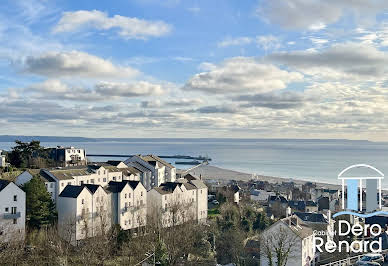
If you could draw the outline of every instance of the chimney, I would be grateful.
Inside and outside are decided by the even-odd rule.
[[[298,222],[298,218],[295,216],[291,216],[290,219],[291,220],[291,224],[297,227],[298,226],[299,226]]]
[[[291,213],[292,211],[290,207],[287,207],[286,210],[286,217],[292,216],[291,215]]]

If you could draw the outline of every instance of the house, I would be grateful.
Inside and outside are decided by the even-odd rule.
[[[15,183],[4,180],[0,180],[0,242],[8,241],[13,240],[24,240],[25,233],[26,207],[26,199],[25,192],[19,188]]]
[[[207,218],[207,202],[208,190],[206,185],[201,180],[188,178],[183,180],[178,180],[175,182],[167,182],[158,187],[156,187],[149,191],[147,197],[148,213],[150,217],[159,222],[160,220],[162,227],[168,227],[180,224],[191,220],[195,220],[198,222],[205,222]]]
[[[33,176],[38,175],[40,170],[34,169],[27,169],[15,178],[15,184],[19,186],[23,186],[26,183],[30,181],[33,177]]]
[[[118,224],[124,230],[132,229],[141,227],[146,225],[147,211],[146,205],[147,203],[147,192],[143,185],[142,185],[140,181],[128,181],[126,180],[121,182],[111,181],[107,189],[111,192],[112,212],[112,216],[113,224]]]
[[[142,174],[140,170],[136,169],[137,168],[130,166],[125,167],[127,168],[119,168],[122,170],[123,176],[123,180],[141,181],[141,175]]]
[[[334,225],[335,221],[331,219],[331,214],[332,213],[328,212],[327,216],[321,213],[298,212],[297,212],[293,214],[298,217],[303,223],[310,227],[313,231],[317,231],[332,232],[334,231]],[[332,241],[333,239],[333,235],[329,234],[327,234],[327,241]]]
[[[78,243],[78,241],[86,238],[100,235],[108,231],[111,227],[111,195],[99,185],[89,184],[84,184],[80,185],[67,185],[61,192],[58,197],[57,205],[58,215],[58,229],[60,236],[74,245]]]
[[[53,201],[56,202],[60,193],[64,190],[67,185],[79,186],[85,184],[92,184],[99,185],[103,187],[107,186],[110,181],[123,181],[123,175],[122,170],[118,169],[113,166],[104,166],[95,164],[93,165],[61,168],[49,169],[42,169],[40,173],[41,176],[44,180],[47,189],[52,196]]]
[[[264,204],[268,203],[268,200],[270,196],[275,196],[277,195],[273,192],[268,192],[264,190],[252,189],[250,192],[250,199],[259,203]]]
[[[234,203],[239,204],[240,198],[240,187],[236,184],[232,184],[217,188],[217,193],[219,193],[223,195],[229,202],[233,202]]]
[[[318,265],[319,255],[314,248],[314,238],[313,230],[296,216],[292,214],[292,216],[287,217],[280,220],[268,228],[262,233],[260,241],[260,265],[269,265],[269,257],[271,257],[274,263],[277,264],[277,258],[275,250],[279,248],[283,244],[286,248],[290,247],[286,266],[294,266],[298,265],[302,266],[307,265]]]
[[[305,211],[309,213],[317,213],[318,211],[318,204],[316,202],[312,201],[306,201],[306,206]]]
[[[59,146],[55,148],[49,148],[49,157],[55,161],[57,166],[65,167],[72,166],[76,166],[87,165],[86,151],[84,149],[72,147],[63,147]]]
[[[288,201],[288,205],[291,209],[293,211],[300,211],[304,212],[306,208],[306,202],[304,201],[294,201],[290,200],[292,201]]]
[[[167,162],[157,156],[153,155],[140,156],[142,155],[136,155],[129,158],[124,162],[127,166],[131,166],[139,169],[139,166],[148,170],[152,172],[151,176],[143,176],[142,184],[147,188],[145,189],[149,190],[155,187],[159,186],[163,183],[168,182],[174,182],[176,179],[176,168]]]
[[[288,201],[286,198],[280,195],[275,195],[277,196],[270,196],[268,202],[268,216],[274,215],[272,216],[276,217],[285,217],[286,215],[286,211],[289,206]]]
[[[128,165],[128,168],[132,168],[139,173],[140,179],[140,181],[147,190],[148,192],[154,185],[153,174],[151,170],[145,167],[141,164],[137,162],[130,162],[126,165]]]
[[[2,150],[0,150],[0,168],[2,167],[6,167],[6,156],[4,155],[2,155]]]

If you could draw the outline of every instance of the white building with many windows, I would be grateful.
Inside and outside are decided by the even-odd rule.
[[[196,220],[199,222],[204,222],[207,218],[207,197],[208,193],[207,186],[200,180],[188,174],[187,178],[181,179],[174,182],[167,182],[158,187],[154,188],[148,192],[147,199],[148,216],[160,222],[164,228],[180,224],[192,220]]]
[[[112,197],[112,219],[114,224],[118,224],[124,230],[132,229],[141,227],[146,225],[147,211],[146,205],[147,203],[147,192],[143,185],[138,181],[124,181],[120,182],[110,181],[108,189],[111,193]]]
[[[58,230],[61,236],[72,244],[76,244],[80,240],[91,237],[100,235],[104,232],[107,232],[111,227],[111,195],[99,185],[87,184],[82,185],[68,185],[63,189],[59,195],[57,204],[58,214]]]
[[[57,164],[57,166],[66,167],[71,166],[75,166],[86,165],[87,163],[86,152],[84,149],[72,147],[61,147],[59,146],[55,148],[50,148],[50,156]]]
[[[4,180],[0,180],[0,241],[23,240],[25,235],[25,223],[26,203],[26,199],[25,192],[12,182]]]

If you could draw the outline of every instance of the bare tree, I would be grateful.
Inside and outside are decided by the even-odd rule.
[[[282,266],[286,266],[288,259],[294,257],[293,253],[297,251],[297,247],[295,244],[297,239],[297,235],[292,232],[291,233],[291,229],[281,226],[278,227],[279,230],[274,230],[261,235],[261,249],[265,257],[267,258],[269,266],[275,266],[273,265]]]

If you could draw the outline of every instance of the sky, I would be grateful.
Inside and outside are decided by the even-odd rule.
[[[76,0],[2,0],[0,6],[0,134],[17,135],[45,135],[99,137],[128,137],[258,138],[328,138],[365,139],[375,141],[388,141],[388,1],[380,0],[243,0],[114,0],[108,1]]]

